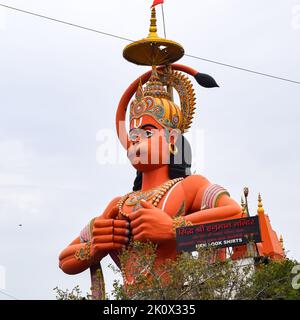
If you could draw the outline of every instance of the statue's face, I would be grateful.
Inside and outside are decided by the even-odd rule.
[[[160,167],[169,163],[170,152],[169,151],[169,143],[175,143],[178,135],[177,131],[173,129],[171,133],[166,129],[152,117],[147,115],[145,115],[137,119],[133,119],[130,124],[129,138],[130,142],[129,147],[127,151],[127,155],[132,164],[137,170],[142,172],[151,170]]]

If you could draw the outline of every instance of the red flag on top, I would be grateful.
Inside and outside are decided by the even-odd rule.
[[[155,5],[156,6],[160,4],[163,4],[164,2],[164,0],[154,0],[154,1],[151,7],[152,9]]]

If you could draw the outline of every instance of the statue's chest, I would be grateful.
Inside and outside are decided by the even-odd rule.
[[[156,188],[147,192],[136,192],[128,195],[124,197],[120,200],[119,205],[119,209],[123,214],[124,218],[124,213],[128,214],[138,210],[143,207],[141,205],[141,200],[145,200],[151,203],[156,207],[161,209],[171,216],[180,215],[184,215],[186,207],[186,201],[183,188],[180,182],[179,182],[173,186],[166,192],[164,192],[158,188]],[[119,212],[120,217],[121,216]]]

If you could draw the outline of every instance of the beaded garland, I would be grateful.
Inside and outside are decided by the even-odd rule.
[[[165,194],[178,182],[183,180],[185,178],[181,177],[180,178],[176,178],[168,181],[161,186],[157,188],[157,192],[154,193],[151,200],[152,205],[156,207]],[[132,192],[128,193],[121,198],[118,203],[118,206],[119,212],[123,217],[127,218],[129,217],[129,213],[125,213],[122,209],[125,202],[128,206],[128,201],[127,201],[130,197],[139,200],[136,200],[139,205],[139,207],[141,207],[139,203],[141,199],[149,198],[149,191],[148,191],[144,193],[140,191],[136,192]],[[133,197],[138,193],[138,197]]]

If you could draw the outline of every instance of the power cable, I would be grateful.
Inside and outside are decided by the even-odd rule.
[[[34,16],[52,21],[74,27],[104,35],[123,40],[130,42],[133,42],[134,40],[125,37],[102,31],[87,27],[73,23],[58,19],[39,14],[29,11],[10,6],[0,3],[0,6],[8,9],[16,11]],[[286,78],[281,77],[253,70],[232,65],[217,61],[196,56],[195,55],[185,54],[186,57],[192,58],[211,63],[238,70],[258,75],[275,79],[292,83],[300,85],[300,82]]]

